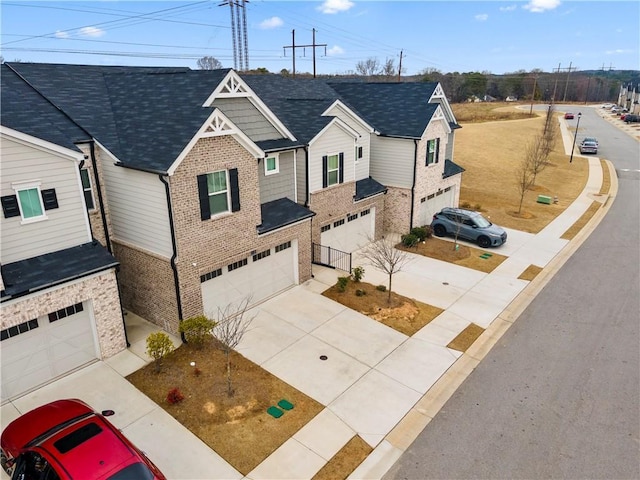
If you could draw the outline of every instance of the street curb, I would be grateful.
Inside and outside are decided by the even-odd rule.
[[[609,171],[610,181],[610,189],[602,204],[602,206],[576,235],[496,318],[469,348],[453,364],[423,396],[364,461],[348,478],[349,480],[372,479],[380,479],[395,463],[453,395],[461,385],[514,323],[533,300],[566,262],[584,242],[606,215],[614,202],[618,189],[618,181],[613,164],[607,160],[603,160]]]

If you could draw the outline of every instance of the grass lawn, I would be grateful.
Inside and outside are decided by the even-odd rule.
[[[541,133],[544,127],[544,116],[515,120],[466,123],[460,120],[462,128],[455,133],[455,162],[464,168],[460,196],[460,205],[479,209],[493,222],[502,226],[536,234],[568,207],[584,188],[588,177],[588,159],[575,154],[571,164],[564,152],[564,147],[558,130],[556,145],[549,158],[548,166],[537,176],[535,186],[525,193],[522,210],[518,214],[519,198],[516,177],[517,168],[522,160],[527,142]],[[546,205],[536,202],[539,193],[559,198],[557,204]],[[469,108],[469,105],[452,105],[456,116],[459,108]],[[502,107],[498,106],[500,110],[516,110],[512,107]]]

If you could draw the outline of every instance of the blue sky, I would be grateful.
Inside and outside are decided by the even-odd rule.
[[[319,74],[339,74],[354,71],[358,61],[376,57],[381,63],[390,57],[397,66],[401,53],[404,73],[410,75],[429,69],[436,69],[444,73],[478,71],[499,74],[537,69],[549,72],[559,67],[565,69],[571,65],[579,70],[602,69],[640,69],[640,4],[637,0],[619,1],[538,0],[512,1],[367,1],[351,0],[295,1],[250,0],[246,5],[246,13],[250,68],[264,67],[273,72],[292,68],[292,50],[282,48],[292,44],[292,29],[296,45],[312,43],[312,29],[316,30],[316,44],[328,44],[316,50],[316,69]],[[225,0],[205,1],[45,1],[1,0],[1,53],[6,61],[100,64],[111,65],[167,65],[196,67],[196,59],[206,55],[216,57],[226,67],[234,67],[229,6],[218,6]],[[296,71],[312,72],[312,48],[296,49]]]

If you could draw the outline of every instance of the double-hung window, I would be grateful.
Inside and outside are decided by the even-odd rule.
[[[21,225],[48,219],[45,211],[59,208],[56,192],[54,188],[41,190],[41,181],[26,182],[14,183],[10,185],[16,195],[7,195],[0,198],[2,206],[2,210],[5,218],[18,217],[22,217]]]
[[[327,159],[327,187],[339,183],[339,155],[329,155]]]
[[[227,177],[227,171],[224,170],[219,171],[207,174],[207,186],[209,201],[210,214],[213,215],[229,211],[229,195]]]
[[[356,145],[355,150],[355,161],[357,162],[363,158],[363,147],[361,146]]]
[[[435,138],[437,139],[427,140],[426,159],[426,164],[427,166],[438,162],[439,158],[439,138]]]
[[[13,186],[17,197],[20,213],[24,223],[46,219],[45,210],[40,191],[40,182],[24,184],[19,185],[15,184]]]
[[[81,169],[80,173],[84,195],[86,207],[89,210],[93,210],[95,207],[90,177],[88,169]]]
[[[277,155],[273,155],[265,158],[265,175],[270,175],[275,174],[279,172],[279,159]]]
[[[228,212],[236,212],[240,210],[240,199],[238,173],[236,167],[228,170],[221,170],[209,173],[198,175],[197,179],[201,221],[210,220],[214,216]]]

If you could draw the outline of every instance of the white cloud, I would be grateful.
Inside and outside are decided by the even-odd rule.
[[[93,37],[100,37],[104,35],[105,31],[96,27],[84,27],[79,30],[79,34],[82,36]]]
[[[58,31],[60,30],[56,31],[54,35],[55,37],[60,39],[69,38],[69,36],[68,32],[64,31]]]
[[[633,53],[633,50],[631,49],[614,49],[616,50],[611,50],[605,51],[605,54],[608,55],[615,55],[628,54]]]
[[[348,10],[354,6],[353,2],[349,0],[325,0],[317,9],[323,13],[328,14],[333,14]]]
[[[512,6],[500,7],[499,6],[499,10],[502,11],[513,11],[517,9],[517,5],[510,5]]]
[[[341,47],[337,45],[334,45],[334,46],[327,50],[327,56],[332,56],[339,55],[344,53],[344,49]]]
[[[473,18],[478,21],[486,21],[488,18],[489,17],[488,14],[478,14]]]
[[[282,19],[276,16],[263,20],[259,25],[259,28],[264,29],[272,29],[277,28],[283,25],[284,23]]]
[[[523,8],[535,13],[540,13],[545,11],[554,9],[560,5],[560,0],[532,0],[527,4]]]

